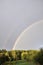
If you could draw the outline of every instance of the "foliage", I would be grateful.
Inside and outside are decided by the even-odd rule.
[[[28,52],[24,51],[26,52],[22,52],[21,56],[22,60],[27,60],[28,58]]]
[[[29,61],[33,61],[33,57],[36,55],[38,51],[36,50],[15,50],[7,51],[6,49],[2,49],[1,51],[0,49],[0,65],[7,61],[11,62],[11,61],[24,60]]]
[[[21,54],[22,52],[20,50],[16,50],[17,60],[21,60]]]
[[[18,61],[13,61],[4,63],[4,65],[36,65],[36,64],[32,62],[28,62],[24,60],[16,60]]]
[[[40,49],[40,50],[36,56],[34,58],[35,62],[41,65],[43,65],[43,49]]]
[[[17,58],[16,52],[14,51],[9,51],[9,56],[11,61],[18,59]]]
[[[6,55],[2,53],[1,55],[0,53],[0,64],[5,63],[3,62],[9,61],[9,56]]]

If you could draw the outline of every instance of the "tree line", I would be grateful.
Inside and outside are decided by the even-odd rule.
[[[0,65],[7,61],[12,61],[23,60],[27,60],[25,61],[29,62],[33,61],[41,65],[43,65],[43,49],[37,50],[15,50],[7,51],[6,49],[2,49],[1,51],[0,49]]]

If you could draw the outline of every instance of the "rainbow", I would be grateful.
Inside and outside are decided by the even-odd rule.
[[[37,21],[37,22],[32,24],[23,31],[19,36],[15,42],[13,47],[12,50],[15,50],[15,48],[18,43],[18,42],[22,36],[23,36],[26,31],[31,29],[33,26],[38,24],[42,22],[43,24],[43,20],[39,21]]]

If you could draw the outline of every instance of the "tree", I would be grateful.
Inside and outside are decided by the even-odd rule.
[[[34,50],[29,50],[28,54],[29,60],[30,61],[34,61],[34,59],[33,59],[35,55],[36,55],[38,51]]]
[[[8,54],[9,52],[9,56],[11,60],[12,61],[13,61],[17,59],[17,56],[15,51],[9,51]]]
[[[21,51],[20,50],[16,50],[17,60],[21,60]]]
[[[26,50],[25,52],[23,51],[21,55],[22,60],[28,60],[29,59],[28,54],[28,52]]]
[[[9,61],[9,56],[6,55],[2,53],[0,55],[0,65],[7,61]]]
[[[37,55],[34,57],[35,62],[41,65],[43,65],[43,49],[41,48]]]

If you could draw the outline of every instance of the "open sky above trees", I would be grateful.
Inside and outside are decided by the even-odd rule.
[[[0,0],[0,49],[5,48],[8,50],[12,49],[13,46],[16,40],[22,31],[26,28],[33,23],[35,23],[35,22],[43,19],[43,0],[30,0],[32,1],[28,0]]]

